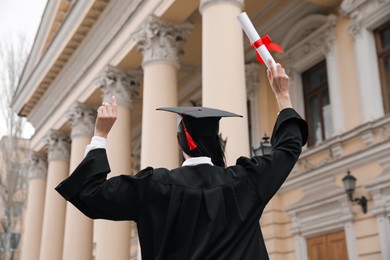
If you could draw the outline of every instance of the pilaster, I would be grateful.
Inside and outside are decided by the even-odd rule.
[[[362,109],[362,123],[372,121],[383,116],[384,112],[380,80],[379,75],[380,75],[378,63],[375,39],[374,30],[387,21],[390,14],[390,0],[344,0],[340,7],[342,13],[352,19],[352,23],[348,29],[348,31],[354,39],[356,62],[360,91],[360,98]]]
[[[251,135],[251,145],[256,146],[260,144],[261,136],[260,130],[261,128],[260,124],[261,122],[259,116],[259,106],[257,97],[259,85],[259,76],[260,64],[256,63],[245,64],[246,88],[247,100],[249,100],[248,115],[250,115]]]

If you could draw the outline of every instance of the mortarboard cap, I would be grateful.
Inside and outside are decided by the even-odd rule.
[[[162,108],[158,108],[157,110],[167,111],[168,112],[172,112],[180,115],[183,117],[187,116],[195,118],[211,118],[220,117],[218,118],[225,117],[241,117],[243,116],[233,113],[213,108],[203,107],[164,107]]]
[[[163,107],[156,110],[171,112],[178,114],[180,116],[180,120],[178,123],[178,133],[185,133],[188,144],[190,150],[196,149],[197,145],[193,140],[191,135],[202,136],[209,136],[218,135],[219,129],[219,120],[223,117],[241,117],[243,116],[233,113],[217,109],[205,107]]]

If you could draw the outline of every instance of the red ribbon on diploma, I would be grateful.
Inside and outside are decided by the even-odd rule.
[[[250,43],[255,49],[259,48],[261,45],[265,45],[265,47],[269,50],[276,51],[282,53],[283,53],[281,46],[275,43],[273,43],[269,35],[267,34],[255,42],[254,43]],[[259,54],[256,49],[256,55],[257,59],[259,62],[264,64],[264,62]]]

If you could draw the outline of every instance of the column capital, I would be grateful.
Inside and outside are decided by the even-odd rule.
[[[351,14],[350,15],[350,16],[352,20],[352,24],[349,26],[347,30],[354,40],[361,38],[362,27],[361,16],[359,11],[356,11]]]
[[[178,69],[179,67],[178,56],[184,53],[183,49],[181,47],[189,35],[193,27],[192,23],[176,23],[165,21],[151,14],[146,20],[132,36],[133,40],[138,43],[138,48],[143,54],[143,66],[152,62],[161,62],[168,63],[174,66]]]
[[[71,138],[79,136],[93,136],[94,130],[94,126],[97,114],[96,107],[88,105],[78,102],[76,102],[70,109],[67,114],[72,129],[71,132]]]
[[[246,85],[247,95],[247,99],[251,100],[255,98],[256,94],[256,90],[259,83],[259,74],[260,64],[255,62],[254,63],[246,64],[245,67]]]
[[[107,65],[103,71],[96,79],[96,83],[102,92],[102,96],[103,100],[107,102],[111,102],[111,96],[115,96],[118,104],[124,106],[131,108],[133,104],[134,97],[139,94],[138,90],[142,80],[142,71],[124,71],[109,65]]]
[[[65,133],[60,131],[54,130],[50,130],[47,137],[46,141],[48,145],[48,161],[58,160],[65,161],[69,161],[70,159],[70,152],[71,140],[68,134]]]
[[[28,178],[29,179],[45,179],[47,175],[47,156],[39,152],[32,151],[30,154],[29,159]]]
[[[226,3],[238,6],[241,10],[243,9],[244,5],[244,0],[200,0],[199,11],[202,13],[205,8],[211,5],[213,5],[219,3]]]

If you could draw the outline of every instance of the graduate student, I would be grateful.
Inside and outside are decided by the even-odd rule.
[[[224,157],[219,136],[219,120],[223,117],[236,117],[236,114],[216,109],[200,107],[170,108],[161,108],[161,110],[176,113],[180,119],[177,136],[179,145],[186,159],[182,166],[176,169],[154,168],[149,167],[141,171],[135,176],[123,175],[107,179],[110,169],[105,148],[107,136],[116,119],[116,102],[114,97],[111,104],[105,103],[99,108],[95,128],[95,135],[87,149],[86,157],[69,177],[56,187],[57,191],[87,216],[94,219],[123,220],[134,220],[137,225],[143,260],[209,260],[224,259],[239,260],[269,259],[259,224],[259,220],[266,205],[278,190],[286,179],[296,162],[307,139],[307,123],[293,110],[289,96],[289,79],[281,65],[277,63],[277,67],[268,71],[267,75],[280,110],[271,138],[273,150],[270,154],[250,158],[240,157],[233,166],[225,167]],[[223,120],[237,120],[237,123],[246,123],[234,118]]]

